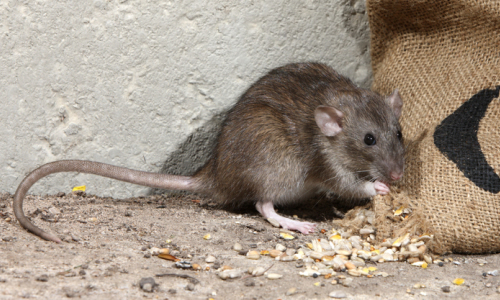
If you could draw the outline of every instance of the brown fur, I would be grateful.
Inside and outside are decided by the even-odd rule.
[[[355,183],[362,176],[369,176],[368,168],[386,182],[391,182],[387,175],[390,169],[403,164],[403,150],[401,142],[396,139],[396,132],[400,129],[398,121],[382,96],[371,91],[358,88],[349,80],[325,65],[315,63],[289,64],[273,70],[251,86],[230,111],[225,121],[212,157],[204,168],[195,175],[205,191],[213,195],[224,204],[234,206],[249,201],[254,202],[262,200],[280,204],[303,199],[308,196],[307,190],[315,191],[320,188],[330,189],[346,198],[363,198]],[[321,133],[314,119],[314,110],[321,105],[332,106],[345,113],[345,123],[341,134],[330,138]],[[378,135],[377,145],[369,149],[362,140],[368,132]],[[340,175],[343,180],[331,180]],[[358,176],[353,172],[364,171]]]

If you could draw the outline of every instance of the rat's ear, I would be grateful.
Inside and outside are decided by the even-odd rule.
[[[322,133],[328,136],[334,136],[342,131],[342,121],[345,115],[340,111],[332,107],[328,106],[318,106],[314,112],[315,120]]]
[[[399,119],[402,110],[403,102],[400,96],[398,89],[395,89],[393,93],[389,96],[386,99],[387,102],[392,109],[396,117]]]

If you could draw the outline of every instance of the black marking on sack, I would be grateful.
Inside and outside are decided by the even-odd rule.
[[[489,105],[493,99],[499,97],[500,85],[495,90],[487,89],[482,90],[473,96],[461,106],[453,113],[443,120],[441,124],[437,126],[434,135],[434,143],[439,150],[449,159],[455,163],[460,171],[470,180],[479,187],[491,193],[496,193],[500,192],[500,177],[495,173],[493,168],[489,165],[481,149],[477,135],[480,121],[484,116]]]

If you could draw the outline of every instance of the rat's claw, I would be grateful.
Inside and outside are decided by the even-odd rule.
[[[385,195],[389,193],[390,191],[390,189],[388,185],[384,183],[377,180],[377,181],[374,182],[374,187],[377,194],[381,195]]]

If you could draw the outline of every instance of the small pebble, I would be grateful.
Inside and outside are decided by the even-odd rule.
[[[144,258],[151,258],[151,253],[148,252],[144,254]]]
[[[346,278],[342,280],[341,283],[343,286],[347,287],[351,286],[352,282],[353,282],[353,278]]]
[[[193,291],[195,289],[195,285],[192,283],[188,283],[186,287],[186,290],[191,291]]]
[[[48,275],[44,274],[36,278],[37,281],[43,282],[47,282],[49,278],[48,279]]]
[[[62,289],[65,294],[65,296],[69,298],[73,298],[78,296],[78,292],[69,287],[63,287],[63,289]]]
[[[498,270],[494,270],[492,271],[488,271],[487,274],[491,276],[497,276],[499,275],[499,271]]]
[[[176,294],[177,293],[176,289],[170,289],[169,288],[168,293],[172,294]]]
[[[175,267],[183,269],[191,269],[192,267],[192,266],[191,262],[185,261],[179,261],[175,263]]]
[[[339,290],[335,291],[329,293],[329,297],[333,298],[338,299],[346,298],[347,296],[348,295],[344,292]]]
[[[149,253],[154,256],[158,256],[162,251],[163,250],[157,247],[152,247],[149,249]],[[168,254],[167,252],[166,254]]]
[[[154,288],[157,285],[152,277],[148,277],[146,278],[142,278],[139,283],[140,288],[145,291],[148,292],[153,292]]]
[[[283,252],[285,252],[287,248],[283,245],[281,244],[277,244],[275,248],[277,250]]]
[[[254,287],[255,285],[255,281],[252,279],[247,279],[244,284],[245,286],[250,287]]]
[[[450,290],[450,286],[444,286],[440,289],[444,292],[447,293],[449,293],[451,289]]]
[[[4,283],[8,281],[4,278],[0,278],[0,283]]]
[[[213,255],[209,255],[205,258],[205,262],[208,263],[214,263],[216,259]]]
[[[220,261],[216,261],[215,263],[214,261],[213,267],[212,265],[213,269],[214,269],[216,270],[220,268],[221,266],[221,265]]]
[[[86,271],[82,269],[82,270],[79,271],[79,275],[82,276],[86,275]]]

